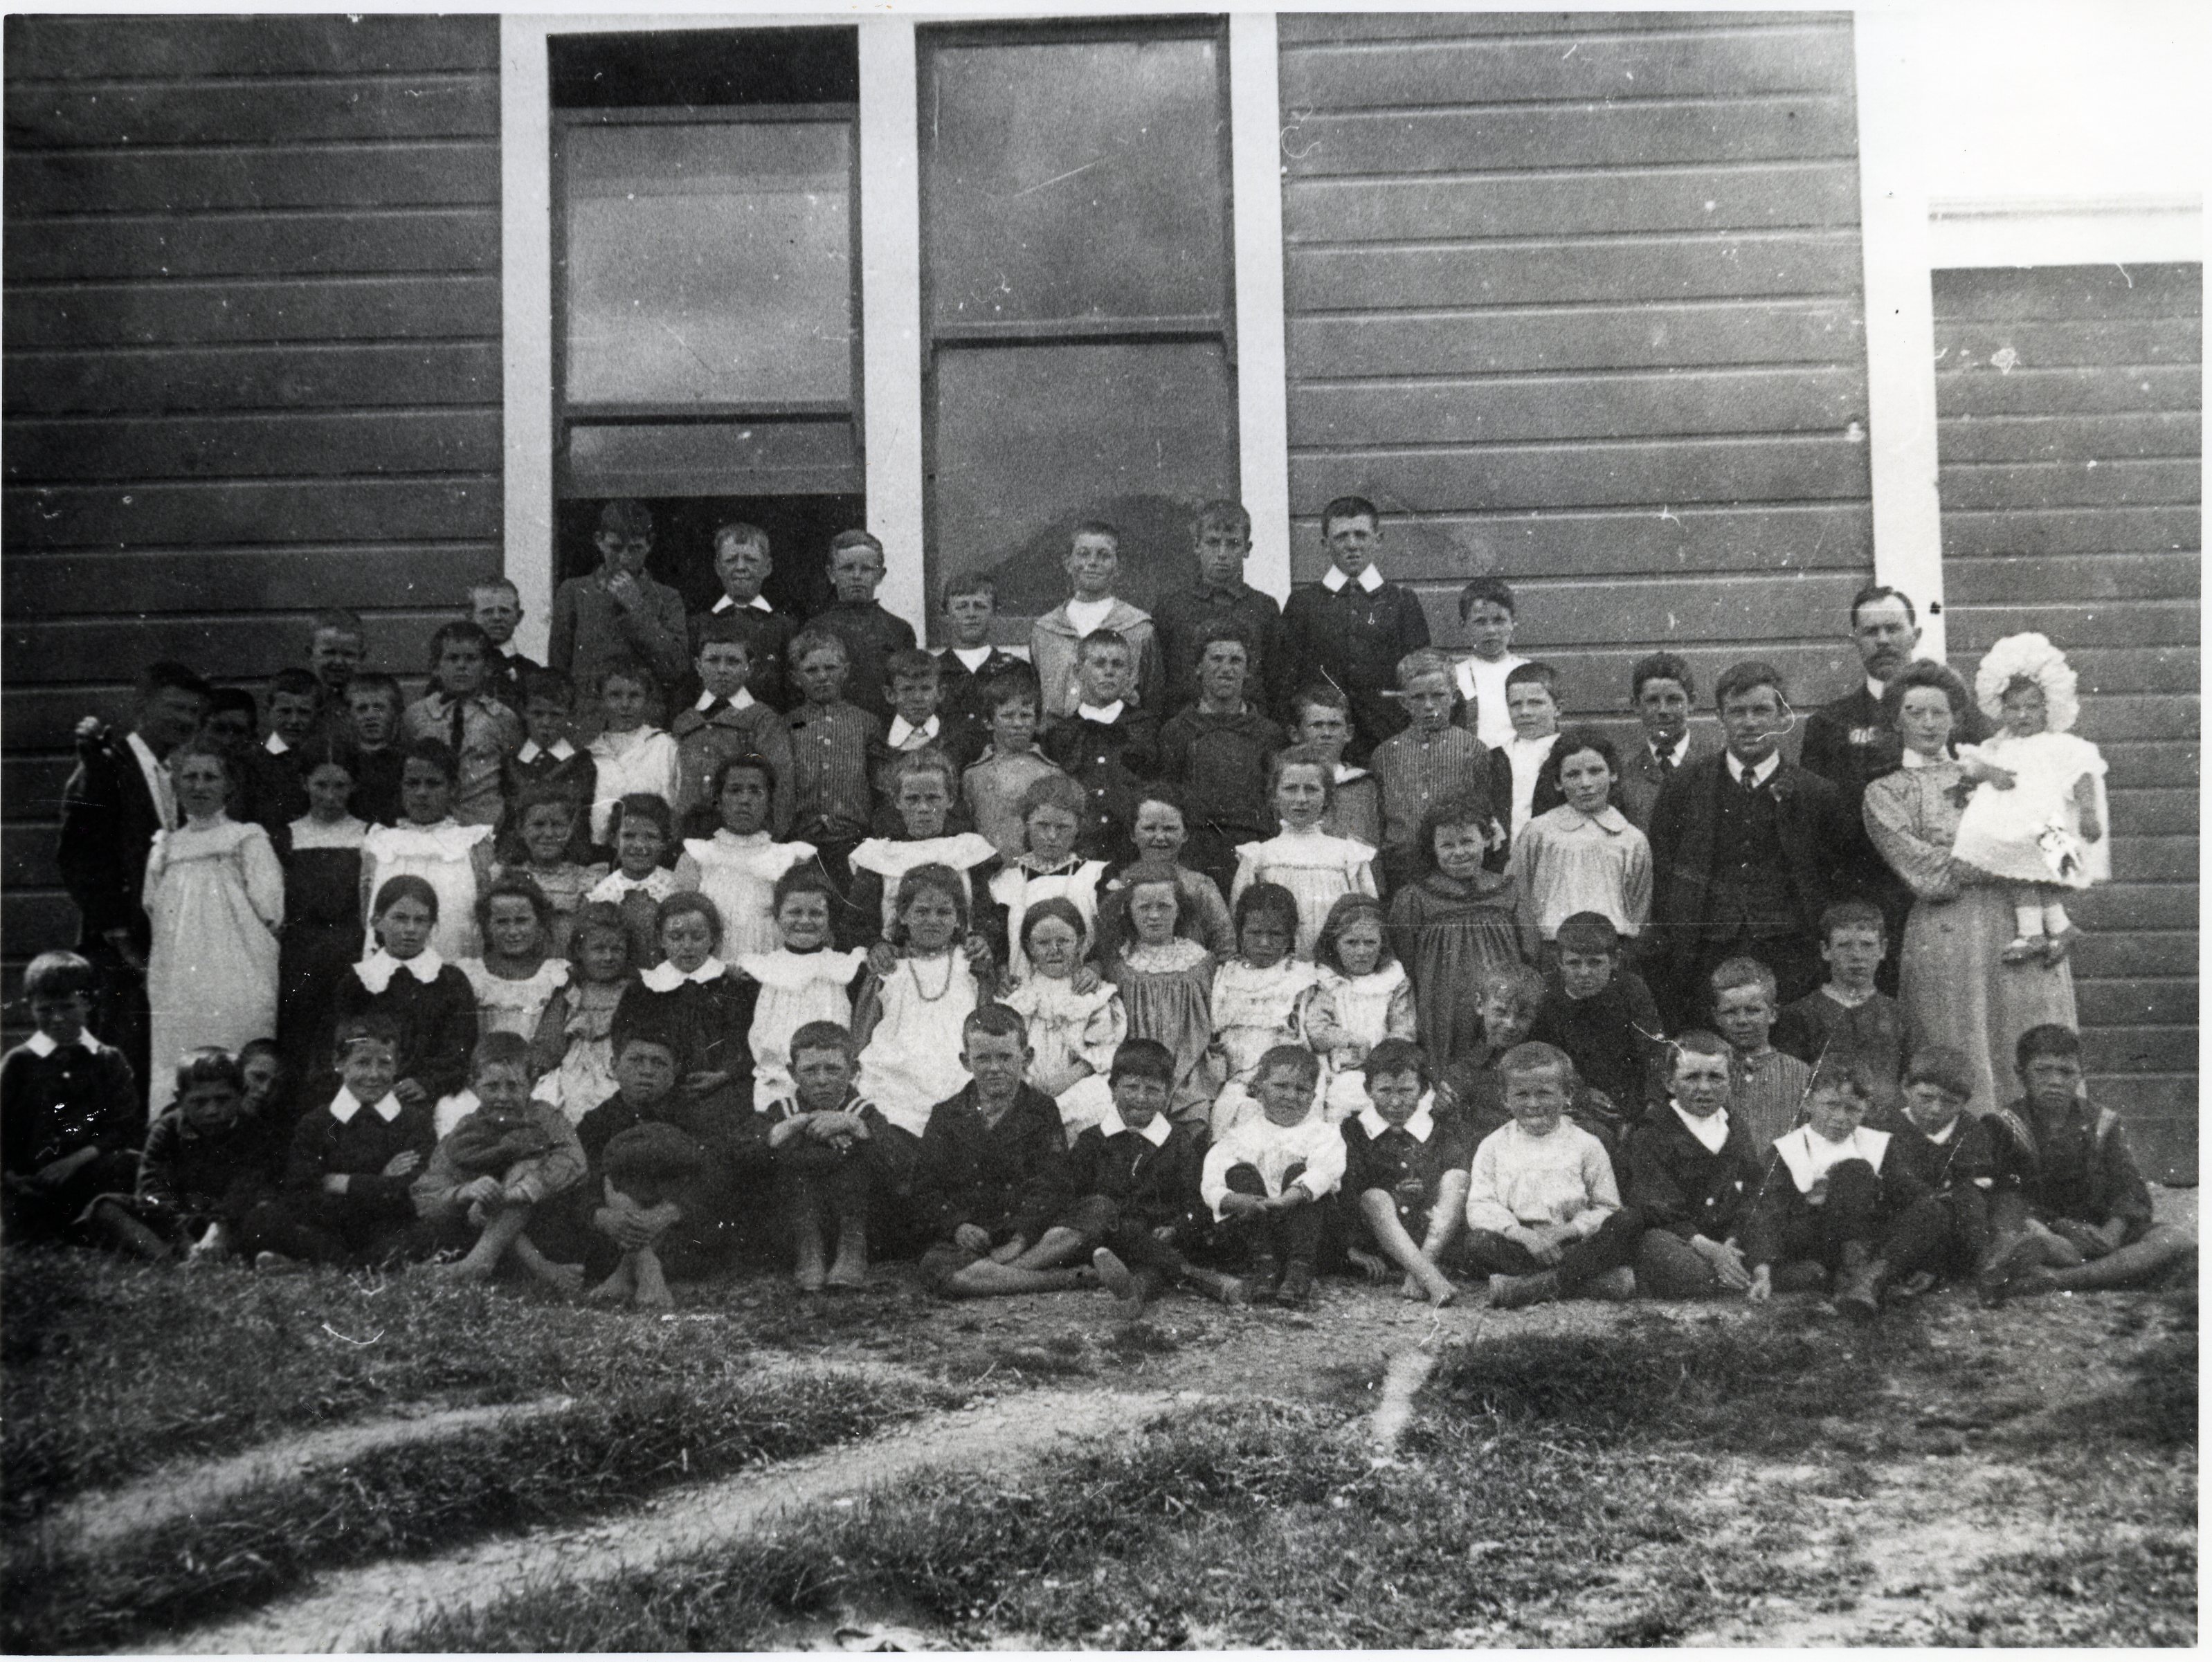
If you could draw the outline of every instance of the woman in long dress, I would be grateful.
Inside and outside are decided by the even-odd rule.
[[[2012,1052],[2020,1034],[2038,1024],[2078,1025],[2072,977],[2065,961],[2003,963],[2002,955],[2016,931],[2009,891],[2002,881],[1954,859],[1952,848],[1972,785],[1952,749],[1953,736],[1966,719],[1972,699],[1962,680],[1942,665],[1920,661],[1888,683],[1884,700],[1885,718],[1903,739],[1903,766],[1868,785],[1864,798],[1864,822],[1878,851],[1915,894],[1901,949],[1899,996],[1910,1047],[1935,1043],[1957,1046],[1972,1059],[1977,1083],[1972,1109],[1986,1113],[2016,1097]]]
[[[283,876],[267,834],[259,825],[234,822],[224,810],[233,780],[232,764],[214,747],[195,742],[170,757],[182,827],[156,835],[147,868],[142,900],[153,925],[147,979],[151,1011],[149,1107],[157,1116],[173,1101],[176,1059],[188,1051],[214,1046],[234,1052],[252,1040],[274,1037],[277,1011],[279,932],[283,920]]]

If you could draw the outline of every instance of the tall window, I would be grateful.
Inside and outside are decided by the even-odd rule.
[[[857,223],[857,39],[851,29],[676,32],[623,36],[560,36],[552,44],[556,297],[556,482],[563,573],[591,563],[590,528],[600,501],[614,495],[647,499],[660,525],[655,566],[698,602],[714,592],[704,555],[713,522],[737,517],[767,524],[788,581],[805,571],[822,546],[833,531],[862,519]]]
[[[1009,636],[1025,639],[1024,622],[1066,597],[1060,561],[1075,522],[1100,516],[1123,530],[1123,594],[1141,605],[1194,567],[1187,519],[1198,500],[1236,492],[1237,476],[1225,38],[1221,19],[1133,23],[927,29],[921,33],[920,149],[922,197],[928,538],[933,579],[980,567],[997,576]]]

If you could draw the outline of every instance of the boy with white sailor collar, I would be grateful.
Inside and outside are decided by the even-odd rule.
[[[1666,1092],[1627,1134],[1623,1157],[1623,1199],[1645,1224],[1634,1267],[1639,1289],[1653,1298],[1698,1298],[1747,1291],[1752,1281],[1741,1240],[1763,1171],[1760,1156],[1741,1117],[1729,1113],[1732,1052],[1727,1042],[1707,1029],[1692,1029],[1673,1042]]]
[[[1899,1220],[1929,1192],[1907,1162],[1891,1156],[1892,1135],[1863,1125],[1873,1095],[1869,1071],[1855,1058],[1826,1061],[1814,1074],[1808,1089],[1807,1121],[1773,1143],[1745,1239],[1752,1275],[1747,1297],[1763,1303],[1777,1290],[1816,1290],[1832,1287],[1837,1308],[1856,1321],[1871,1320],[1879,1312],[1882,1293],[1894,1267],[1917,1267],[1893,1263],[1889,1252]]]

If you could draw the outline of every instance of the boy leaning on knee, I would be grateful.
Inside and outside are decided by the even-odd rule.
[[[1648,1297],[1693,1298],[1747,1291],[1753,1280],[1741,1243],[1761,1177],[1761,1157],[1741,1118],[1730,1113],[1730,1046],[1713,1032],[1690,1030],[1673,1043],[1667,1089],[1629,1133],[1625,1151],[1625,1198],[1644,1223],[1635,1265],[1638,1286]]]
[[[1255,1071],[1253,1089],[1263,1113],[1239,1123],[1206,1152],[1200,1192],[1227,1236],[1242,1245],[1246,1259],[1245,1286],[1249,1301],[1301,1307],[1311,1298],[1315,1261],[1324,1222],[1321,1204],[1337,1191],[1345,1172],[1345,1140],[1315,1108],[1320,1059],[1304,1046],[1278,1045],[1263,1053]]]
[[[1438,1307],[1453,1302],[1457,1291],[1442,1267],[1464,1220],[1474,1138],[1466,1121],[1453,1115],[1437,1119],[1430,1094],[1426,1058],[1418,1044],[1395,1037],[1380,1041],[1365,1058],[1364,1078],[1369,1106],[1339,1127],[1346,1149],[1344,1188],[1357,1207],[1349,1254],[1374,1283],[1388,1280],[1393,1271],[1402,1271],[1401,1292],[1407,1298],[1425,1298]]]
[[[2118,1115],[2085,1095],[2080,1035],[2060,1025],[2032,1028],[2017,1040],[2014,1058],[2025,1095],[1991,1118],[2021,1177],[2018,1187],[1992,1202],[1992,1230],[1998,1242],[1982,1276],[1982,1295],[1991,1302],[2023,1295],[2147,1286],[2166,1277],[2193,1278],[2197,1241],[2192,1231],[2154,1222],[2149,1195]]]
[[[796,1283],[805,1291],[866,1285],[871,1196],[876,1183],[883,1117],[854,1087],[857,1055],[848,1028],[819,1020],[799,1026],[790,1040],[790,1067],[795,1092],[765,1108],[770,1125],[767,1137],[778,1204],[794,1242]],[[834,1261],[824,1268],[824,1222],[834,1237]]]

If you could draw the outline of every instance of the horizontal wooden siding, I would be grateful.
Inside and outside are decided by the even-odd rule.
[[[2193,1182],[2197,1167],[2200,610],[2202,266],[2188,265],[1945,270],[1934,275],[1944,570],[1951,662],[1969,676],[1993,640],[2026,629],[2043,632],[2068,652],[2084,694],[2077,731],[2099,745],[2111,768],[2114,881],[2069,905],[2087,933],[2073,961],[2093,1090],[2129,1115],[2154,1173]]]
[[[370,665],[417,676],[429,631],[501,564],[498,20],[494,16],[16,17],[5,33],[4,482],[0,499],[6,594],[0,879],[8,992],[29,955],[73,938],[76,922],[52,869],[52,843],[72,723],[87,712],[125,719],[134,670],[157,657],[180,658],[217,681],[257,688],[278,667],[304,660],[307,617],[321,607],[351,606],[368,620]]]
[[[1389,514],[1385,567],[1423,593],[1438,643],[1462,646],[1456,590],[1477,571],[1506,575],[1520,597],[1518,649],[1559,664],[1571,711],[1621,712],[1632,656],[1661,644],[1687,652],[1708,690],[1719,667],[1755,652],[1780,664],[1808,704],[1848,684],[1852,664],[1841,619],[1871,566],[1852,43],[1848,18],[1817,14],[1430,14],[1285,15],[1280,32],[1294,576],[1307,581],[1324,569],[1317,513],[1335,494],[1367,494]]]

